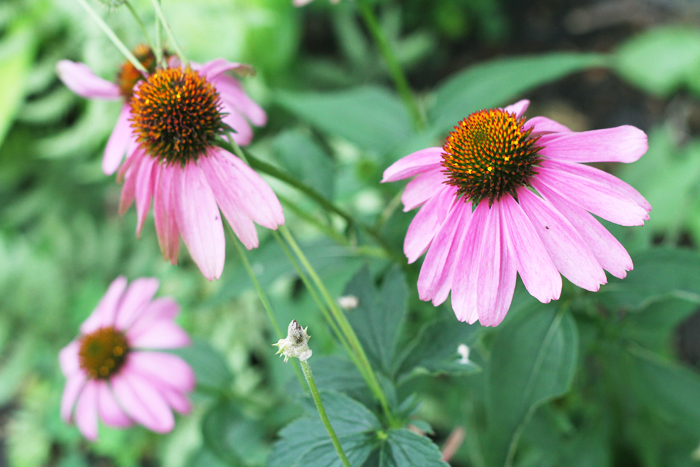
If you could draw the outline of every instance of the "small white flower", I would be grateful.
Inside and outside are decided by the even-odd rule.
[[[464,344],[460,344],[457,349],[457,352],[461,357],[458,363],[465,364],[469,363],[469,356],[470,350],[468,346]]]
[[[286,363],[289,358],[299,358],[299,360],[304,361],[308,360],[312,356],[312,352],[308,346],[308,341],[310,337],[307,332],[308,327],[303,329],[296,320],[292,320],[288,327],[288,333],[287,337],[278,341],[274,346],[278,346],[279,349],[277,354],[282,354]]]
[[[340,307],[346,310],[351,310],[357,308],[359,304],[359,300],[356,296],[352,295],[346,295],[338,298],[337,302]]]

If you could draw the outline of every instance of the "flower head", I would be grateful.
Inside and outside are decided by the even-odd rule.
[[[99,417],[105,424],[117,427],[126,427],[136,422],[155,432],[163,433],[172,430],[174,424],[172,409],[182,414],[190,412],[190,403],[185,394],[194,389],[195,379],[192,370],[180,357],[159,350],[183,347],[190,344],[189,336],[173,321],[180,310],[176,302],[166,298],[152,299],[159,285],[156,279],[144,278],[135,280],[128,288],[124,276],[113,281],[104,297],[81,327],[81,334],[61,351],[59,357],[61,368],[67,379],[61,406],[61,416],[67,422],[75,421],[82,434],[90,440],[97,440]]]
[[[266,116],[258,106],[247,98],[233,78],[223,75],[224,71],[247,67],[217,59],[195,69],[175,67],[155,71],[136,91],[132,99],[132,125],[138,144],[119,170],[119,178],[125,178],[119,212],[123,214],[135,200],[138,220],[137,235],[141,232],[153,199],[156,231],[163,256],[173,264],[177,263],[179,254],[179,237],[183,238],[192,258],[208,280],[218,279],[223,271],[225,248],[222,213],[242,243],[249,249],[259,246],[255,223],[274,230],[285,221],[280,203],[269,185],[255,172],[238,158],[215,145],[213,141],[230,127],[238,130],[240,115],[231,109],[236,105],[254,122],[263,123]],[[238,132],[238,136],[252,139],[252,133]]]
[[[279,347],[277,354],[284,356],[284,361],[287,362],[289,358],[298,358],[302,361],[306,361],[312,356],[312,352],[308,346],[308,341],[310,337],[307,332],[308,327],[303,329],[296,320],[292,320],[288,327],[288,334],[286,338],[280,339],[277,343],[272,345]]]
[[[418,282],[419,297],[439,305],[452,291],[452,306],[459,320],[493,327],[502,321],[511,303],[517,274],[531,294],[543,303],[559,298],[562,285],[560,273],[577,286],[594,292],[607,282],[604,270],[622,279],[633,266],[627,251],[591,214],[621,225],[643,225],[651,209],[649,203],[633,188],[610,174],[583,164],[589,162],[634,162],[648,149],[646,134],[639,129],[629,126],[576,133],[545,117],[526,119],[523,115],[530,102],[525,100],[503,109],[484,110],[468,116],[448,137],[444,146],[424,149],[405,157],[385,170],[383,183],[416,176],[407,186],[402,196],[405,211],[421,206],[406,234],[404,252],[412,263],[427,251]]]

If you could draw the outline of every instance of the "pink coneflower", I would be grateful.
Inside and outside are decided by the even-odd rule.
[[[243,66],[221,60],[205,63],[199,70],[177,67],[157,70],[135,90],[132,100],[132,126],[138,145],[119,170],[119,178],[125,178],[119,212],[124,213],[135,199],[137,212],[137,235],[139,235],[149,211],[152,197],[154,202],[155,226],[163,256],[174,264],[178,261],[180,234],[193,259],[208,280],[219,279],[224,266],[225,244],[221,211],[242,243],[249,249],[259,246],[255,223],[274,230],[284,222],[282,208],[272,189],[260,176],[238,158],[215,145],[216,139],[225,135],[228,126],[235,128],[241,116],[230,109],[235,104],[254,122],[264,118],[264,113],[243,92],[234,80],[222,73]]]
[[[577,286],[594,292],[607,282],[604,270],[621,279],[634,267],[626,250],[590,213],[620,225],[643,225],[651,209],[649,203],[632,187],[604,171],[582,164],[588,162],[634,162],[648,149],[646,134],[635,127],[627,126],[576,133],[546,117],[535,117],[528,121],[522,116],[530,102],[524,100],[506,108],[475,112],[462,121],[448,137],[444,146],[424,149],[399,160],[384,172],[383,183],[416,176],[406,187],[402,199],[406,211],[422,206],[409,227],[403,249],[411,264],[428,251],[418,279],[419,297],[440,305],[452,290],[452,306],[458,319],[472,323],[478,320],[485,326],[496,326],[503,320],[512,300],[517,271],[530,294],[544,303],[559,298],[562,285],[560,273]]]
[[[61,416],[67,422],[74,421],[85,438],[95,441],[98,435],[98,416],[105,424],[117,427],[126,427],[136,422],[155,432],[164,433],[173,429],[174,419],[171,409],[183,414],[188,413],[191,407],[186,393],[193,390],[195,383],[194,375],[189,365],[178,356],[153,349],[172,349],[190,345],[189,335],[173,321],[180,309],[177,303],[167,298],[152,299],[160,283],[154,278],[136,279],[127,289],[127,280],[123,277],[116,278],[93,312],[81,326],[81,335],[61,350],[59,357],[61,368],[67,379],[61,406]]]
[[[119,100],[123,99],[124,103],[112,133],[106,145],[102,167],[106,175],[111,175],[117,170],[125,155],[131,154],[137,147],[131,128],[131,102],[134,88],[143,78],[137,69],[128,61],[123,64],[117,76],[116,82],[111,82],[97,76],[84,64],[62,59],[56,66],[57,74],[67,87],[80,96],[91,99]],[[232,138],[240,145],[247,145],[252,141],[253,133],[248,120],[257,126],[264,126],[268,118],[262,108],[248,97],[236,79],[217,71],[216,66],[234,65],[223,70],[250,69],[245,65],[229,64],[220,59],[205,65],[215,64],[211,79],[221,96],[222,102],[221,111],[226,114],[225,123],[235,130]],[[156,72],[156,61],[152,50],[143,44],[134,49],[134,55],[150,73]],[[196,69],[202,65],[194,65]]]

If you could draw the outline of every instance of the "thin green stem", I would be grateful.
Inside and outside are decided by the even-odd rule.
[[[390,409],[385,395],[380,385],[358,338],[344,314],[335,301],[285,225],[283,225],[278,228],[280,232],[304,266],[315,285],[318,289],[323,297],[330,311],[346,338],[360,364],[359,368],[369,387],[380,404],[391,426],[396,426],[396,421]]]
[[[189,61],[185,55],[183,51],[175,37],[169,24],[166,19],[160,4],[159,0],[152,0],[153,5],[157,15],[170,41],[173,48],[185,67],[189,66]]]
[[[344,467],[351,467],[351,465],[345,454],[337,436],[329,420],[321,399],[310,367],[307,361],[300,361],[302,369],[321,419],[330,437],[334,447]]]
[[[149,47],[153,50],[154,48],[149,36],[146,28],[144,24],[133,6],[129,0],[125,0],[125,4],[131,13],[142,32]]]
[[[394,52],[371,7],[366,0],[358,0],[358,5],[361,15],[381,54],[392,78],[401,97],[412,116],[416,129],[421,129],[425,127],[425,123],[421,112],[411,88]]]
[[[110,40],[129,61],[144,77],[148,77],[148,72],[139,61],[123,43],[106,23],[89,4],[86,0],[76,0],[86,11],[102,30]]]
[[[155,47],[154,52],[158,66],[165,68],[166,64],[164,58],[164,52],[162,47],[161,26],[159,19],[156,16],[155,21]],[[156,0],[159,2],[161,0]]]
[[[285,337],[276,320],[274,313],[267,297],[255,275],[239,240],[229,225],[225,223],[226,229],[247,272],[255,288],[260,300],[279,339],[281,339]],[[304,388],[303,379],[298,367],[295,364],[293,367],[302,386]]]

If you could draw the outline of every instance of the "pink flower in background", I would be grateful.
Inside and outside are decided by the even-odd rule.
[[[544,303],[559,298],[562,285],[560,273],[576,285],[590,291],[596,291],[607,282],[604,270],[621,279],[634,266],[626,250],[591,214],[621,225],[643,225],[652,207],[634,188],[604,171],[582,164],[592,162],[634,162],[647,152],[647,135],[636,127],[626,126],[577,133],[543,116],[527,121],[523,115],[530,101],[524,100],[503,109],[486,110],[474,113],[462,121],[448,137],[444,146],[424,149],[401,159],[384,171],[383,183],[417,176],[407,186],[402,197],[405,211],[421,206],[407,232],[403,249],[411,264],[428,251],[420,272],[418,288],[420,298],[440,305],[452,290],[452,306],[458,320],[490,326],[499,325],[511,304],[517,272],[530,294]]]
[[[114,129],[106,145],[102,167],[104,172],[109,176],[117,170],[125,155],[131,154],[138,148],[131,127],[131,102],[134,88],[143,78],[133,65],[128,61],[123,64],[115,82],[111,82],[97,76],[84,64],[62,59],[56,66],[57,74],[67,87],[80,96],[91,99],[119,100],[123,99],[124,103]],[[234,129],[233,139],[240,145],[247,145],[252,141],[253,133],[248,120],[257,126],[265,126],[267,119],[264,110],[256,103],[250,99],[236,79],[215,70],[211,79],[221,96],[222,105],[221,110],[225,115],[224,122]],[[155,56],[149,47],[141,45],[134,50],[134,55],[151,74],[156,70]],[[244,65],[230,64],[220,59],[203,66],[210,66],[213,62],[219,66],[231,65],[224,70],[238,70],[247,71],[251,68]],[[194,65],[196,69],[202,65]]]
[[[294,6],[299,7],[304,6],[312,2],[314,0],[293,0],[293,2]],[[335,4],[339,3],[340,0],[330,0],[331,3]]]
[[[135,200],[137,213],[137,236],[141,231],[153,200],[156,230],[163,256],[173,264],[178,262],[180,234],[200,272],[209,280],[218,279],[223,270],[226,249],[221,212],[242,243],[250,250],[259,244],[255,223],[274,230],[284,222],[284,215],[278,199],[267,183],[240,159],[217,146],[215,141],[225,135],[227,125],[237,129],[248,141],[253,135],[240,130],[243,119],[234,109],[238,109],[254,122],[264,122],[265,113],[246,96],[235,80],[222,74],[228,70],[246,67],[221,60],[215,60],[193,70],[189,68],[174,67],[156,71],[136,89],[132,101],[132,126],[138,145],[119,170],[119,178],[125,178],[119,212],[124,213]]]
[[[81,326],[79,337],[62,349],[59,357],[61,368],[67,380],[61,405],[61,416],[67,422],[74,422],[85,437],[94,441],[98,436],[98,417],[109,426],[125,427],[138,423],[155,432],[163,433],[171,431],[174,426],[174,419],[171,409],[183,414],[189,413],[191,406],[186,394],[195,387],[195,378],[190,366],[178,356],[160,350],[184,347],[190,344],[190,337],[173,320],[179,312],[179,304],[168,298],[152,299],[160,283],[154,278],[136,279],[127,289],[127,280],[123,277],[116,278],[93,312]]]

